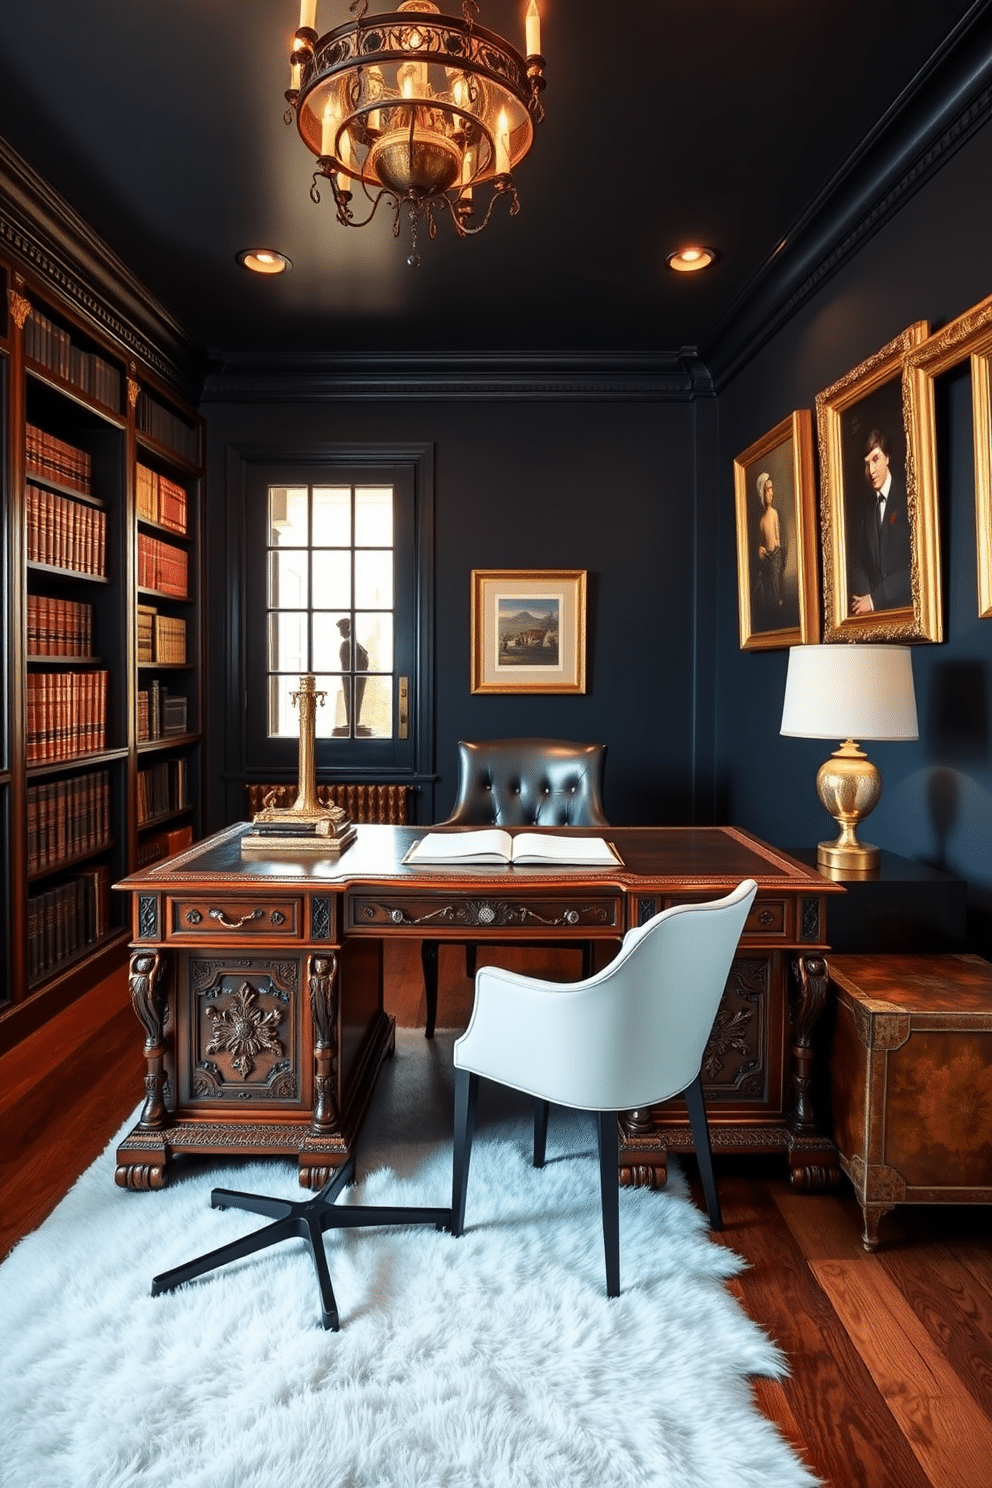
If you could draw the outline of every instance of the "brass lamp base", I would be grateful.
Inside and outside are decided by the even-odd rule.
[[[252,828],[241,839],[242,849],[283,850],[318,852],[325,856],[338,855],[356,838],[357,832],[343,810],[336,806],[322,806],[317,797],[315,747],[316,706],[323,703],[326,693],[316,690],[314,673],[300,677],[300,690],[290,696],[299,705],[300,715],[298,796],[291,808],[278,807],[266,796],[261,810],[254,815]]]
[[[836,841],[819,843],[817,851],[818,863],[829,869],[853,872],[868,872],[878,870],[881,850],[875,845],[861,842],[857,835],[857,826],[874,808],[881,796],[882,784],[879,772],[853,740],[847,739],[820,768],[817,775],[817,789],[822,805],[835,819],[840,830]]]

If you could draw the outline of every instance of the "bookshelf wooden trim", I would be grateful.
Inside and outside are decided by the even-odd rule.
[[[41,869],[28,871],[27,882],[32,885],[60,874],[72,868],[109,854],[116,848],[118,842],[114,839],[98,846],[62,859],[57,863]]]
[[[189,747],[200,742],[202,737],[200,733],[189,733],[181,735],[160,736],[154,739],[140,741],[137,745],[137,752],[142,755],[152,752],[166,750],[178,747]]]
[[[28,654],[25,658],[26,666],[34,667],[56,666],[64,670],[66,663],[72,663],[71,669],[106,668],[106,662],[104,658],[97,656],[82,656],[66,653],[48,653],[44,654]]]
[[[48,574],[77,581],[101,585],[111,585],[113,581],[109,576],[93,574],[79,570],[64,568],[39,562],[35,560],[26,560],[25,566],[30,571]]]
[[[195,809],[191,806],[177,808],[164,813],[159,813],[138,823],[138,833],[151,829],[159,828],[166,823],[192,814]]]
[[[136,520],[139,527],[151,529],[155,533],[167,535],[168,539],[187,544],[191,547],[195,546],[195,539],[187,532],[181,532],[173,528],[141,515],[137,515]]]
[[[154,438],[146,432],[135,429],[135,438],[138,449],[153,455],[165,463],[170,464],[190,476],[199,477],[201,470],[200,466],[169,446]]]

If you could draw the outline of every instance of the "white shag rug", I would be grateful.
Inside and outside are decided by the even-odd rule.
[[[429,1227],[329,1232],[325,1238],[342,1331],[322,1330],[312,1260],[303,1242],[294,1239],[156,1299],[148,1295],[151,1277],[266,1222],[256,1215],[209,1209],[214,1185],[300,1198],[295,1164],[281,1160],[198,1163],[159,1193],[132,1193],[115,1188],[113,1142],[41,1228],[23,1240],[0,1269],[0,1484],[8,1488],[415,1488],[808,1488],[817,1482],[752,1403],[747,1376],[784,1374],[784,1359],[724,1286],[743,1263],[707,1238],[706,1221],[673,1168],[666,1192],[621,1192],[621,1297],[606,1299],[594,1120],[553,1109],[545,1169],[531,1168],[530,1106],[483,1081],[462,1239]],[[451,1040],[401,1032],[395,1057],[383,1070],[358,1151],[360,1181],[340,1202],[446,1205],[450,1202]]]

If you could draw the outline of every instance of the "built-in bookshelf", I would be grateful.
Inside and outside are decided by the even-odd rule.
[[[194,410],[161,379],[161,366],[148,367],[47,280],[35,282],[20,264],[0,262],[0,441],[4,448],[2,603],[9,643],[6,685],[1,695],[0,830],[4,852],[0,893],[0,1036],[7,1020],[46,1002],[53,1012],[71,998],[77,983],[98,981],[125,954],[130,934],[127,903],[111,886],[134,869],[195,841],[201,820],[200,425]]]
[[[190,746],[199,738],[199,670],[194,652],[199,631],[199,588],[197,566],[198,480],[189,458],[197,431],[150,396],[139,396],[135,501],[137,598],[136,615],[136,737],[140,754],[136,798],[138,862],[143,866],[192,841],[188,826],[195,811],[190,781]]]

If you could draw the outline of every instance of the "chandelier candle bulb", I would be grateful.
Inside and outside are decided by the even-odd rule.
[[[526,16],[526,51],[528,56],[539,56],[541,51],[540,30],[540,17],[536,0],[530,0]]]
[[[505,110],[501,110],[498,120],[497,128],[496,143],[495,170],[497,175],[509,173],[509,135],[508,122]]]
[[[290,80],[290,87],[294,92],[298,92],[300,84],[301,66],[300,62],[292,62],[290,71],[291,75]]]
[[[301,0],[300,13],[300,29],[316,30],[316,10],[317,0]]]

